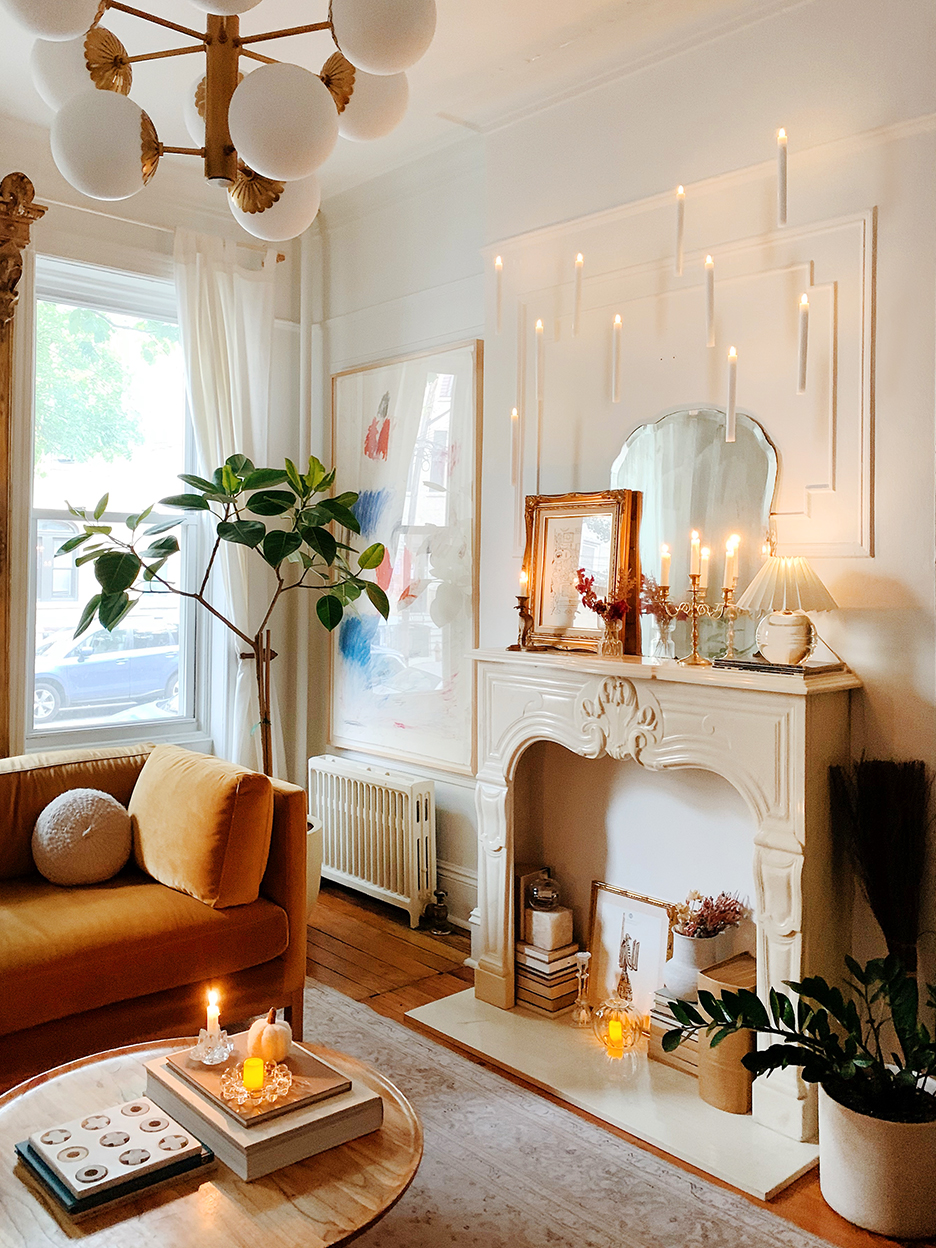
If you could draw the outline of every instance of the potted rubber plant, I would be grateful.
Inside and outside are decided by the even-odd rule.
[[[670,1003],[679,1027],[663,1036],[663,1049],[671,1053],[683,1041],[704,1030],[713,1046],[740,1030],[750,1029],[773,1042],[741,1059],[755,1077],[791,1066],[799,1067],[804,1081],[819,1084],[819,1139],[820,1189],[827,1203],[849,1221],[874,1232],[897,1238],[929,1237],[936,1234],[936,987],[929,985],[922,1018],[917,980],[896,954],[861,964],[847,957],[846,993],[819,976],[785,984],[799,999],[771,989],[768,1006],[752,990],[724,991],[720,999],[702,990],[697,1005],[682,1000]]]

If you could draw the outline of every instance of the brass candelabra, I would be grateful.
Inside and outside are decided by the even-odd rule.
[[[690,621],[692,650],[689,655],[677,661],[683,666],[711,666],[711,660],[701,656],[698,650],[699,630],[699,618],[705,617],[715,620],[725,619],[728,623],[726,658],[735,658],[734,643],[735,621],[740,612],[734,601],[734,588],[721,589],[722,601],[718,606],[711,606],[705,602],[707,588],[700,585],[700,574],[690,574],[690,599],[677,605],[669,601],[669,587],[661,587],[660,592],[663,599],[662,606],[666,613],[665,625],[667,634],[670,623],[682,614]],[[660,624],[662,637],[664,620]]]

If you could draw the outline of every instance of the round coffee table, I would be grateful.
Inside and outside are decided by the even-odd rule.
[[[305,1046],[324,1060],[380,1094],[384,1102],[384,1125],[377,1131],[246,1184],[222,1164],[203,1177],[180,1178],[177,1184],[137,1196],[129,1203],[75,1223],[21,1179],[13,1147],[44,1124],[53,1125],[142,1094],[146,1080],[143,1063],[166,1051],[193,1045],[193,1038],[148,1042],[97,1054],[40,1074],[0,1097],[0,1244],[10,1248],[47,1248],[87,1237],[108,1248],[125,1248],[132,1243],[165,1245],[169,1248],[267,1248],[275,1243],[290,1248],[318,1248],[346,1244],[383,1217],[405,1192],[419,1167],[423,1146],[422,1128],[414,1109],[396,1087],[371,1067],[351,1057],[313,1045]]]

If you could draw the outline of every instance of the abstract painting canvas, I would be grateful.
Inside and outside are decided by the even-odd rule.
[[[332,639],[330,743],[470,774],[473,766],[473,674],[468,652],[477,644],[476,512],[482,343],[477,341],[350,370],[332,377],[333,454],[338,480],[353,480],[361,494],[354,508],[364,546],[379,541],[386,547],[385,559],[373,575],[390,600],[390,616],[385,622],[365,597],[353,603]]]

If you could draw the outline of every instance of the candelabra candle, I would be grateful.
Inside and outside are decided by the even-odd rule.
[[[495,310],[496,328],[496,332],[499,334],[502,328],[502,308],[503,286],[503,262],[502,257],[498,255],[495,259],[494,265],[495,269],[495,298],[496,306]]]
[[[804,293],[801,298],[799,312],[797,394],[805,394],[807,383],[807,360],[808,338],[809,303],[808,295]]]
[[[710,547],[702,547],[701,552],[700,567],[699,584],[700,590],[706,590],[708,586],[709,567],[710,559]]]
[[[573,336],[577,336],[580,328],[583,270],[584,259],[582,253],[578,253],[575,260],[572,329]]]
[[[612,403],[619,403],[621,395],[620,391],[621,371],[622,329],[622,319],[619,313],[615,316],[612,328]]]
[[[659,583],[660,588],[664,589],[669,587],[670,581],[671,554],[669,546],[664,543],[661,547],[660,574]]]
[[[714,263],[712,256],[708,255],[705,262],[705,287],[706,309],[706,345],[710,348],[715,346],[715,296]]]
[[[684,238],[685,216],[685,188],[681,185],[677,187],[676,198],[676,237],[675,260],[675,271],[678,276],[682,276],[684,264]]]
[[[785,129],[781,128],[777,134],[777,222],[780,227],[787,224],[787,137]]]

